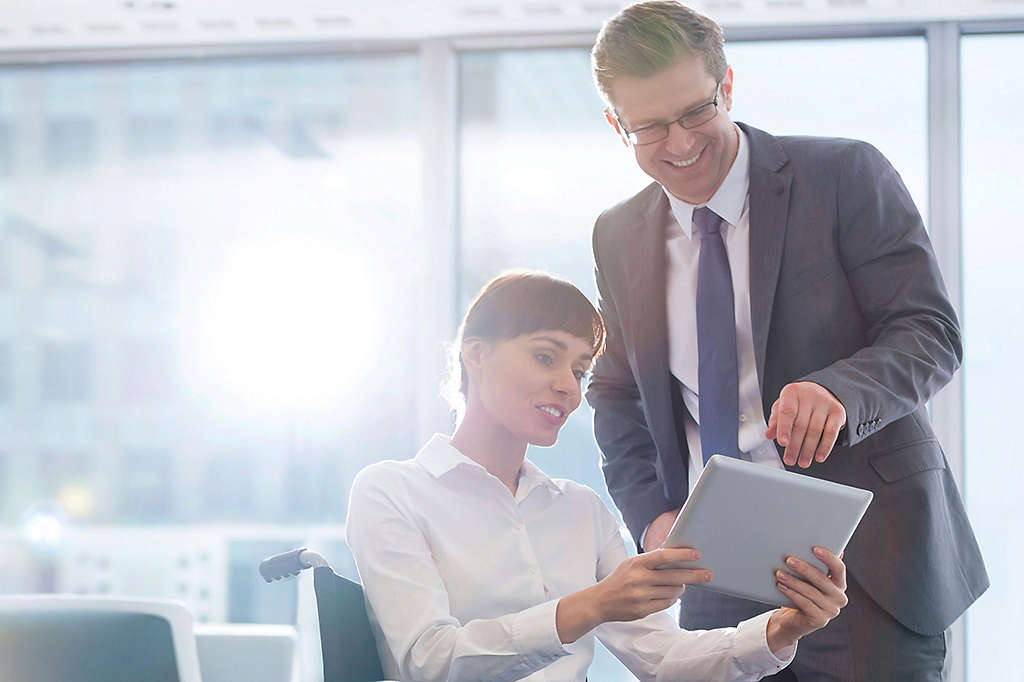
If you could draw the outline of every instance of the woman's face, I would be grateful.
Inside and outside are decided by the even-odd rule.
[[[479,342],[470,375],[470,398],[481,406],[493,423],[501,427],[517,440],[543,446],[555,444],[560,429],[568,417],[580,404],[582,381],[592,362],[592,347],[588,341],[561,330],[543,330],[496,342]]]

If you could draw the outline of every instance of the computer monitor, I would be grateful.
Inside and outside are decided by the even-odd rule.
[[[0,679],[4,682],[201,682],[191,615],[181,604],[169,601],[62,595],[0,596]]]

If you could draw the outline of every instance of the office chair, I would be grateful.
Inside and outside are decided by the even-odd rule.
[[[313,568],[314,589],[316,597],[324,673],[324,682],[378,682],[385,679],[367,614],[361,585],[336,574],[321,556],[304,548],[300,548],[264,560],[258,569],[267,582],[298,575],[303,570]]]
[[[0,681],[14,682],[201,682],[191,616],[183,604],[167,601],[69,595],[24,595],[0,597]]]

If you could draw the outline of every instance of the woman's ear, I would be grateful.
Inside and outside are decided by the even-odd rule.
[[[478,373],[486,352],[487,343],[478,337],[468,337],[463,340],[461,346],[460,357],[463,365],[471,378],[475,377]]]

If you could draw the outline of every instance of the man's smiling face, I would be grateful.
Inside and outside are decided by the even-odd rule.
[[[712,196],[726,176],[735,158],[738,145],[737,133],[728,113],[732,102],[732,72],[731,67],[722,80],[718,94],[718,113],[714,118],[694,128],[685,129],[679,124],[670,124],[668,137],[652,144],[633,145],[638,165],[677,198],[692,204],[702,204]],[[677,64],[649,77],[623,76],[616,78],[608,94],[614,108],[613,124],[631,132],[649,125],[672,122],[714,99],[716,79],[708,73],[701,57],[682,57]]]

